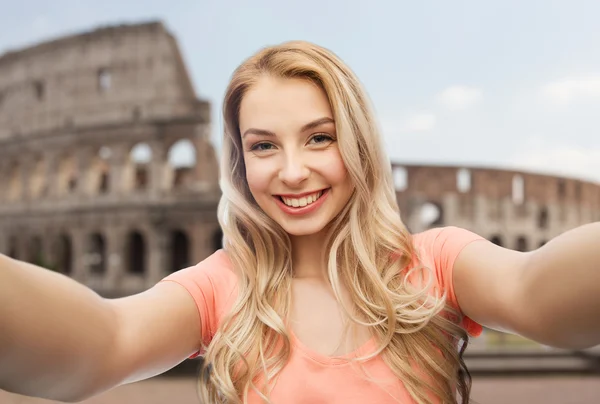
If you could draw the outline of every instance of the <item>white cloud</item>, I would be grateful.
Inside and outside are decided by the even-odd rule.
[[[481,101],[483,97],[483,92],[480,88],[456,85],[447,88],[435,96],[436,101],[451,110],[465,110],[475,105]]]
[[[570,103],[575,99],[581,97],[600,97],[600,76],[591,76],[589,77],[582,77],[578,78],[572,77],[549,83],[543,86],[541,92],[544,97],[558,104],[566,105]]]
[[[578,178],[585,180],[592,180],[600,182],[600,149],[588,149],[562,145],[564,146],[553,145],[542,148],[537,141],[529,142],[530,146],[538,145],[538,147],[525,147],[510,160],[518,168],[556,175],[561,175]]]
[[[436,117],[433,113],[427,112],[422,112],[414,114],[408,118],[403,126],[402,130],[408,132],[426,132],[432,130],[435,126],[437,121]]]
[[[428,132],[432,130],[436,127],[437,119],[436,115],[428,111],[413,111],[407,111],[400,115],[396,114],[391,118],[385,118],[381,120],[381,127],[384,133],[393,136],[397,134],[418,133]]]

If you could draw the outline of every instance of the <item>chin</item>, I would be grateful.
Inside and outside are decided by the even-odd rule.
[[[297,237],[315,235],[323,231],[326,227],[326,223],[297,223],[293,224],[285,223],[280,223],[280,225],[285,232],[291,237]]]
[[[314,231],[310,230],[300,229],[296,231],[296,229],[288,229],[290,230],[283,228],[290,237],[298,237],[309,236],[317,234],[320,231]]]

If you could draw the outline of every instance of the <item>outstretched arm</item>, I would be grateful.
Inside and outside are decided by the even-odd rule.
[[[474,320],[488,327],[518,334],[545,344],[563,348],[586,348],[600,344],[600,223],[591,223],[563,233],[535,251],[523,253],[503,248],[486,241],[477,242],[466,246],[457,259],[454,269],[454,286],[457,299],[463,312]]]
[[[91,290],[67,277],[26,263],[0,255],[0,388],[18,394],[72,402],[79,401],[121,384],[154,376],[176,365],[198,349],[200,338],[200,322],[194,301],[182,287],[171,282],[158,284],[153,288],[137,295],[115,300],[103,299]]]

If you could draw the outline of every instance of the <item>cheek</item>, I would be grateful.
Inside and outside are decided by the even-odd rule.
[[[322,159],[323,163],[322,172],[326,173],[328,181],[333,185],[342,185],[349,182],[349,177],[348,172],[344,164],[340,154],[338,150],[334,150],[329,157]]]
[[[245,165],[246,171],[246,180],[248,184],[249,188],[255,199],[260,198],[262,193],[268,190],[270,181],[269,171],[264,169],[265,168],[250,159],[249,159]]]

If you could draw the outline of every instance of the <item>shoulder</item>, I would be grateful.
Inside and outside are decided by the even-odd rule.
[[[433,228],[413,235],[413,240],[415,247],[434,247],[436,248],[458,246],[485,238],[469,230],[460,227],[452,226],[447,226],[445,227]]]
[[[447,226],[432,229],[419,233],[413,235],[413,244],[421,259],[429,258],[436,261],[436,264],[445,266],[452,265],[464,247],[475,241],[486,239],[470,230],[454,226]]]
[[[237,291],[238,277],[226,252],[221,249],[194,265],[175,272],[166,277],[161,281],[172,281],[178,283],[187,289],[197,301],[200,297],[208,304],[215,304],[219,309],[229,304]]]
[[[463,249],[474,242],[487,239],[475,233],[460,227],[449,226],[431,229],[413,236],[413,242],[417,256],[420,263],[432,269],[435,274],[436,282],[438,286],[446,295],[447,302],[461,313],[463,312],[456,295],[454,281],[455,264]],[[482,327],[477,323],[465,316],[462,320],[461,325],[473,336],[481,335]]]
[[[430,267],[435,270],[440,281],[444,281],[452,275],[453,268],[456,260],[464,248],[473,242],[486,239],[481,236],[473,232],[463,228],[452,226],[435,228],[413,235],[413,244],[418,261],[422,264]]]
[[[234,271],[232,263],[227,254],[224,250],[220,249],[215,252],[208,257],[194,265],[177,271],[167,276],[164,280],[183,280],[197,282],[206,279],[219,283],[229,284],[233,284],[237,283],[237,276]]]

